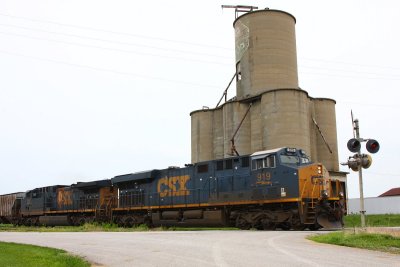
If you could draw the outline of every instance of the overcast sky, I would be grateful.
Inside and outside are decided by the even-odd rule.
[[[347,140],[352,137],[350,110],[360,121],[361,137],[378,139],[382,149],[373,156],[373,164],[364,174],[364,194],[368,197],[376,196],[393,187],[400,187],[399,154],[399,139],[400,54],[399,15],[400,5],[398,1],[293,1],[280,0],[231,2],[227,1],[84,1],[0,0],[0,194],[28,190],[36,187],[102,179],[122,174],[174,165],[182,166],[190,161],[190,112],[205,106],[215,106],[234,72],[234,10],[221,10],[221,4],[242,4],[287,11],[296,17],[297,49],[300,87],[308,92],[310,96],[332,98],[337,101],[336,108],[340,161],[346,161],[350,153],[346,147]],[[358,197],[358,173],[351,172],[348,178],[349,198]],[[236,93],[233,85],[229,97]]]

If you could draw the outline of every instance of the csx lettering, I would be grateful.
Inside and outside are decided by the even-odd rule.
[[[189,174],[184,176],[166,177],[159,179],[157,187],[157,192],[159,193],[160,197],[175,196],[185,196],[190,194],[186,187],[186,183],[190,178]]]
[[[72,205],[72,191],[65,191],[64,188],[62,188],[58,190],[57,197],[57,204],[58,208],[62,208],[64,206]]]

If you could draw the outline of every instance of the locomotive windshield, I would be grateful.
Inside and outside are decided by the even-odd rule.
[[[282,164],[306,164],[310,163],[310,159],[306,156],[288,155],[280,155],[280,159]]]
[[[303,164],[307,164],[311,163],[311,161],[309,157],[305,154],[303,150],[291,149],[293,148],[287,148],[280,156],[280,160],[282,164],[294,164],[298,165]]]

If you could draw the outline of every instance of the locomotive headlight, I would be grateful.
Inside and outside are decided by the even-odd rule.
[[[328,198],[328,194],[327,190],[322,190],[321,192],[321,196],[323,199],[327,199]]]
[[[342,199],[344,198],[344,193],[343,192],[339,192],[339,198]]]
[[[317,172],[318,170],[318,174],[322,174],[322,165],[318,165]]]

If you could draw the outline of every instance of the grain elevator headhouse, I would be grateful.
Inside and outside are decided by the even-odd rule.
[[[282,147],[294,147],[303,149],[316,162],[320,162],[325,165],[330,172],[342,176],[339,171],[335,107],[336,102],[328,98],[314,98],[309,96],[307,92],[299,87],[297,65],[295,28],[296,20],[294,16],[284,11],[267,9],[254,11],[252,10],[237,17],[233,24],[235,35],[235,61],[236,97],[222,103],[213,109],[196,110],[191,113],[191,136],[192,162],[197,162],[229,157],[233,154],[232,146],[234,143],[234,151],[242,155]]]

